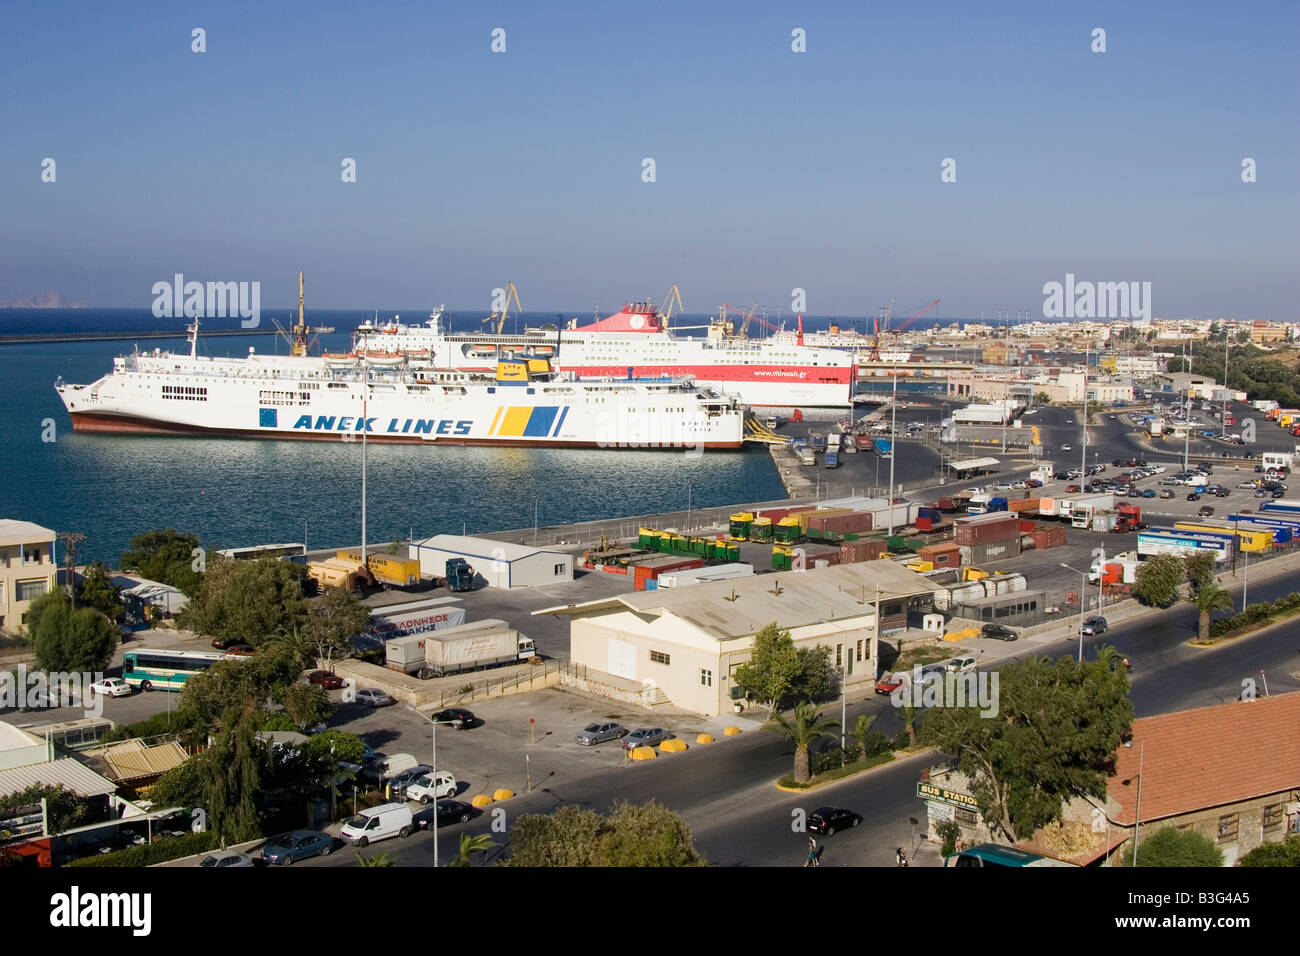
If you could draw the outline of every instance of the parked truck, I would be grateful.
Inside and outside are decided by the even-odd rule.
[[[1117,533],[1124,533],[1138,530],[1141,523],[1141,506],[1125,502],[1121,502],[1115,505],[1116,521],[1114,527],[1109,529]]]
[[[815,454],[827,451],[827,437],[823,434],[814,432],[809,435],[809,443]]]
[[[1076,528],[1086,529],[1091,527],[1094,515],[1098,512],[1112,510],[1114,502],[1112,494],[1106,494],[1086,495],[1073,499],[1070,511],[1071,525]]]
[[[534,642],[509,626],[505,621],[497,619],[486,619],[429,633],[425,639],[425,666],[421,676],[438,677],[479,668],[510,664],[537,657]]]
[[[357,591],[376,584],[373,575],[359,561],[338,556],[307,564],[307,577],[316,582],[318,589],[332,587],[350,591]]]
[[[445,569],[448,587],[455,592],[465,592],[473,590],[475,582],[476,574],[474,570],[464,558],[451,558],[446,561]]]
[[[414,587],[420,584],[420,563],[418,559],[378,552],[371,552],[366,555],[366,565],[371,575],[378,584],[395,587]],[[337,557],[343,560],[361,564],[361,552],[339,551]]]

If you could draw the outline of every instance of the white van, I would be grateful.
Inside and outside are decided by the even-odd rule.
[[[408,837],[413,830],[413,816],[410,807],[404,803],[389,803],[364,810],[345,824],[341,831],[341,837],[350,844],[365,848],[369,843],[395,836]]]

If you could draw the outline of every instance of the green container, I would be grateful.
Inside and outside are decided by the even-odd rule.
[[[690,539],[691,553],[701,556],[707,556],[708,552],[709,542],[707,539],[697,537]]]
[[[772,555],[772,565],[774,569],[781,570],[789,570],[791,567],[792,556],[777,552]]]
[[[889,551],[893,552],[905,550],[905,539],[901,536],[891,536],[886,539],[886,543]]]
[[[674,552],[674,548],[675,536],[663,535],[658,538],[654,543],[660,553],[670,554]]]
[[[734,562],[738,561],[740,554],[740,550],[738,545],[727,545],[725,548],[725,557],[730,562]]]
[[[860,536],[855,533],[847,533],[843,536],[842,541],[854,541],[858,540]]]

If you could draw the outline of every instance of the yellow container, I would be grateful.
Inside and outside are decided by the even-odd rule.
[[[1216,534],[1237,534],[1239,550],[1252,553],[1256,553],[1270,550],[1273,543],[1273,535],[1271,530],[1266,530],[1243,528],[1234,528],[1203,524],[1191,521],[1175,522],[1175,529],[1191,531],[1198,531]]]

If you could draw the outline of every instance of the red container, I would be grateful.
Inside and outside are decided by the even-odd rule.
[[[1021,520],[1019,524],[1019,529],[1021,533],[1029,533],[1033,531],[1036,523],[1031,520]]]
[[[923,561],[931,562],[935,568],[952,568],[960,566],[960,548],[956,544],[946,543],[945,544],[931,545],[919,549],[918,554]]]
[[[955,542],[959,545],[978,545],[1004,541],[1018,536],[1020,531],[1020,519],[1013,513],[995,513],[991,515],[978,516],[973,518],[958,519],[955,526]]]
[[[811,569],[815,567],[815,562],[819,560],[827,561],[831,565],[838,565],[841,561],[841,552],[839,547],[804,547],[804,569]]]
[[[874,560],[886,551],[886,542],[881,539],[875,538],[871,539],[860,539],[855,541],[843,542],[840,547],[840,563],[855,563],[863,561]]]
[[[700,568],[704,566],[703,558],[665,556],[635,565],[633,570],[635,590],[642,591],[646,590],[646,581],[652,579],[656,580],[660,574],[673,571]]]
[[[928,531],[932,530],[933,524],[933,519],[929,517],[919,516],[916,520],[916,528],[921,531]]]
[[[807,521],[808,531],[834,532],[840,534],[854,533],[859,534],[872,530],[872,514],[868,512],[853,512],[845,514],[809,517]]]
[[[942,511],[955,511],[956,507],[952,497],[940,497],[935,504],[936,508]]]

